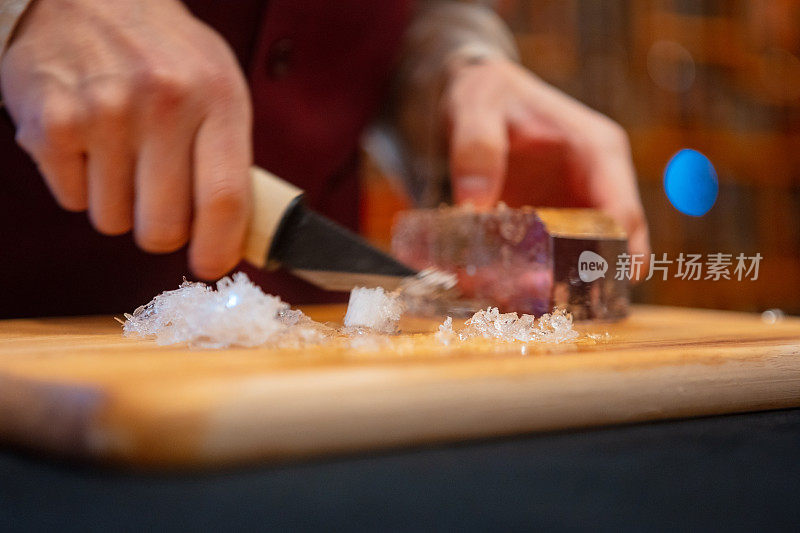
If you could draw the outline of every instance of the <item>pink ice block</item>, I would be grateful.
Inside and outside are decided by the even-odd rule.
[[[398,259],[418,269],[432,267],[456,274],[462,294],[483,304],[499,307],[503,310],[541,315],[556,306],[564,306],[578,319],[616,319],[626,316],[629,302],[629,287],[626,279],[615,280],[614,266],[618,255],[625,252],[627,245],[625,234],[608,216],[590,209],[512,208],[501,205],[489,212],[480,212],[467,208],[445,207],[402,212],[395,218],[391,248]],[[590,251],[607,261],[607,270],[603,276],[584,282],[579,273],[579,257],[583,251]]]

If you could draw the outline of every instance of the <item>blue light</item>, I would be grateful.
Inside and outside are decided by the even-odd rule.
[[[719,186],[716,171],[708,158],[699,152],[691,149],[683,149],[673,156],[667,165],[664,174],[664,186],[665,192],[672,205],[681,212],[693,216],[701,216],[707,213],[713,206],[717,198]]]

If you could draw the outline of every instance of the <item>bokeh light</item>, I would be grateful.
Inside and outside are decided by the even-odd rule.
[[[695,62],[690,52],[679,43],[669,40],[660,40],[652,44],[647,54],[647,71],[654,84],[663,89],[678,93],[687,91],[695,81],[696,73]]]
[[[717,198],[719,186],[716,171],[708,158],[696,150],[684,149],[673,156],[667,165],[664,174],[664,186],[665,192],[672,205],[682,213],[693,216],[701,216],[706,214],[713,206]]]

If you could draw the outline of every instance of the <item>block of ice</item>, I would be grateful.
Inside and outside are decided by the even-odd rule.
[[[352,328],[362,327],[383,333],[393,333],[397,331],[397,327],[403,308],[398,293],[385,291],[382,287],[374,288],[355,287],[351,292],[344,322],[345,327]]]
[[[490,212],[479,212],[467,207],[444,207],[401,212],[394,221],[391,249],[399,259],[417,269],[433,268],[455,274],[462,294],[485,305],[497,307],[502,311],[513,311],[541,315],[554,307],[564,307],[577,319],[612,319],[626,316],[629,300],[627,279],[616,280],[613,270],[617,257],[626,250],[627,242],[624,232],[611,218],[595,210],[579,209],[509,208],[502,204]],[[590,281],[582,281],[579,270],[579,257],[584,250],[599,255],[610,266],[606,274]]]

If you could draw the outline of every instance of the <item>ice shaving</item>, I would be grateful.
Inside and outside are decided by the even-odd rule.
[[[574,341],[580,335],[573,328],[572,316],[563,309],[554,309],[552,313],[547,313],[538,318],[532,315],[526,314],[519,316],[516,312],[506,313],[500,313],[497,307],[490,307],[476,313],[466,321],[464,327],[458,331],[454,330],[452,317],[448,317],[439,327],[436,337],[442,344],[449,344],[457,340],[464,341],[474,338],[494,339],[505,342],[519,341],[525,343],[533,342],[546,343],[560,343]]]
[[[242,272],[219,280],[215,289],[203,283],[184,281],[178,289],[166,291],[124,317],[123,330],[125,336],[152,338],[160,345],[185,344],[193,348],[216,349],[231,347],[301,347],[345,339],[351,347],[392,349],[388,339],[399,332],[398,324],[405,309],[401,290],[391,292],[384,289],[359,287],[352,290],[342,329],[316,322],[278,297],[266,294]],[[562,309],[536,319],[533,315],[500,312],[496,307],[476,312],[459,331],[454,330],[452,318],[448,317],[433,337],[445,345],[477,338],[511,342],[563,343],[576,339],[579,335],[572,327],[572,317]]]
[[[391,334],[397,331],[400,318],[403,311],[403,307],[399,297],[399,293],[388,292],[380,287],[371,289],[362,287],[356,287],[351,291],[348,305],[344,320],[344,326],[349,328],[358,327],[368,328],[377,332]]]
[[[239,271],[230,278],[226,277],[217,282],[216,290],[203,283],[184,281],[178,289],[161,293],[148,303],[138,308],[131,314],[126,313],[123,330],[125,336],[154,338],[159,345],[184,344],[197,348],[252,347],[266,345],[285,345],[320,342],[326,335],[325,326],[313,321],[298,310],[292,310],[289,305],[276,296],[266,294],[243,273]]]

